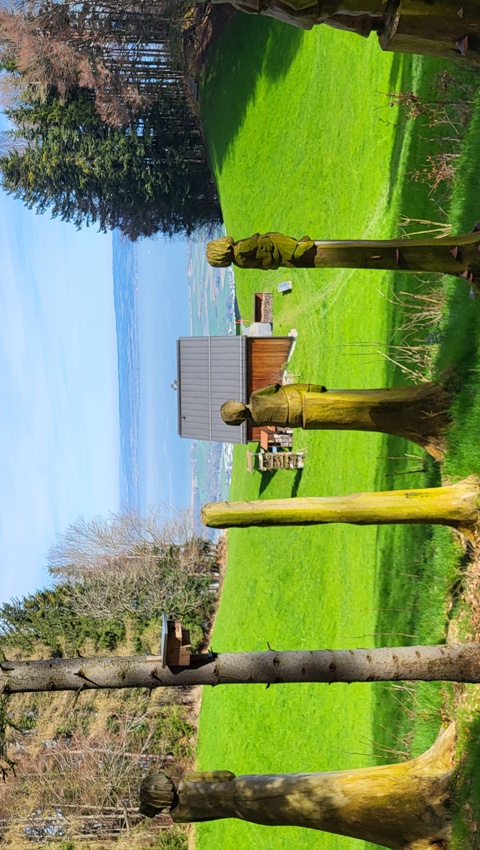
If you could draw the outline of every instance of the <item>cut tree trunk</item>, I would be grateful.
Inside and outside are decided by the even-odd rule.
[[[419,54],[460,61],[472,65],[480,66],[480,9],[476,0],[470,0],[459,5],[450,1],[428,3],[415,0],[391,0],[386,4],[385,25],[378,35],[381,48],[388,51]]]
[[[431,272],[451,274],[462,277],[471,282],[477,282],[480,276],[480,233],[475,230],[470,233],[438,238],[414,239],[319,241],[306,236],[298,240],[277,232],[254,235],[236,242],[229,236],[210,242],[207,247],[207,259],[213,266],[226,266],[233,264],[242,268],[275,269],[280,267],[297,268],[348,268],[379,269],[414,273]]]
[[[480,65],[480,10],[475,0],[464,0],[461,6],[454,0],[388,0],[353,0],[322,2],[295,2],[291,0],[271,0],[267,3],[262,3],[258,0],[229,0],[237,9],[259,15],[267,15],[288,24],[307,29],[320,24],[326,24],[367,37],[372,30],[377,30],[382,49],[461,60],[465,63]],[[213,0],[214,3],[224,3],[228,0]]]
[[[449,811],[453,773],[453,750],[455,731],[453,724],[441,732],[433,746],[420,757],[400,764],[328,773],[253,775],[237,776],[227,771],[198,772],[186,775],[184,780],[168,795],[163,774],[153,774],[143,781],[140,793],[141,810],[150,816],[168,805],[175,821],[182,823],[234,817],[240,819],[270,826],[299,826],[352,837],[397,850],[430,850],[446,846],[450,834]]]
[[[314,683],[392,681],[451,681],[471,683],[480,683],[480,644],[461,645],[415,646],[377,649],[244,652],[196,655],[186,667],[162,667],[161,656],[106,657],[44,660],[40,661],[0,661],[0,691],[6,695],[20,693],[135,688],[144,687],[151,690],[160,687],[203,685]]]
[[[449,408],[450,396],[443,387],[430,383],[422,385],[384,389],[341,391],[330,391],[316,395],[310,394],[305,397],[304,412],[304,429],[314,429],[357,430],[386,433],[404,438],[421,446],[436,459],[443,458],[444,442],[443,435],[449,424]]]
[[[443,458],[444,434],[449,424],[449,406],[451,397],[447,389],[431,382],[415,386],[365,390],[333,390],[325,391],[312,384],[267,387],[252,393],[248,404],[233,402],[234,412],[233,422],[230,415],[230,401],[221,406],[222,417],[228,424],[239,425],[246,417],[256,426],[272,425],[310,430],[352,430],[384,433],[404,438],[421,446],[437,460]],[[237,416],[237,408],[241,409],[241,416]]]
[[[474,475],[464,480],[449,486],[434,488],[362,493],[333,497],[312,497],[230,502],[217,502],[206,504],[201,510],[201,520],[204,525],[215,528],[325,524],[330,523],[350,523],[360,525],[383,524],[439,524],[453,526],[471,539],[478,520],[478,504],[480,496],[480,482]]]
[[[477,232],[458,236],[450,236],[437,239],[407,239],[375,241],[343,242],[329,242],[315,241],[314,268],[354,268],[379,269],[417,273],[422,272],[435,272],[462,275],[466,272],[474,274],[480,273],[480,257],[478,249],[480,244],[480,234]]]

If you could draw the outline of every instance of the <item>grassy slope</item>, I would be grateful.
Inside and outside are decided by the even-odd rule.
[[[388,108],[385,93],[435,71],[416,60],[380,53],[375,43],[324,28],[305,34],[269,21],[237,16],[221,39],[202,90],[202,113],[219,186],[227,231],[236,238],[271,229],[320,238],[391,237],[397,232],[399,212],[432,218],[425,188],[403,182],[405,170],[415,164],[417,140],[409,135],[395,109]],[[453,576],[446,574],[444,548],[454,564],[456,556],[449,532],[439,531],[431,551],[428,530],[397,527],[387,530],[332,526],[319,529],[246,530],[229,532],[229,564],[212,646],[218,650],[274,648],[335,647],[442,640],[445,633],[445,595]],[[338,686],[220,689],[204,694],[197,764],[204,768],[225,768],[238,772],[299,771],[355,767],[370,763],[388,747],[405,751],[404,735],[411,732],[411,713],[417,694],[401,693],[379,686]],[[391,286],[407,287],[405,279],[395,282],[387,275],[355,271],[236,272],[237,292],[243,318],[252,319],[254,291],[274,291],[275,332],[300,331],[291,370],[303,379],[325,383],[328,387],[373,387],[401,381],[372,345],[365,349],[358,343],[384,343],[398,318],[387,298]],[[247,474],[244,448],[236,449],[232,498],[328,494],[438,482],[438,471],[426,463],[426,474],[399,474],[420,465],[404,453],[419,454],[414,447],[370,435],[297,433],[295,446],[309,449],[304,475],[280,472],[269,478]],[[198,831],[198,848],[352,848],[359,845],[349,839],[297,830],[270,830],[233,821],[201,825]],[[440,720],[441,689],[433,687],[421,699],[422,723],[414,726],[416,752],[430,743]],[[279,296],[275,284],[286,278],[294,280],[293,293]]]

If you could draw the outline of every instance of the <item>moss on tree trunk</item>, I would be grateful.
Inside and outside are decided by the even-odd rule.
[[[401,437],[420,445],[436,459],[443,458],[444,443],[443,436],[449,422],[449,405],[450,397],[445,389],[432,383],[427,383],[422,385],[375,390],[330,391],[316,396],[312,394],[305,397],[304,406],[304,429],[314,429],[359,430],[385,433]]]
[[[359,493],[335,497],[310,497],[209,503],[202,507],[201,520],[206,526],[217,528],[264,526],[306,525],[335,523],[348,523],[360,525],[385,524],[439,524],[452,526],[471,538],[478,520],[478,505],[480,494],[479,481],[473,476],[449,486],[434,488]]]
[[[248,238],[235,241],[228,236],[210,242],[207,246],[207,259],[211,265],[224,267],[233,264],[241,268],[272,270],[282,267],[293,268],[349,268],[378,269],[416,273],[428,272],[445,273],[462,277],[474,283],[480,277],[480,233],[476,230],[470,233],[438,238],[415,239],[321,241],[305,236],[298,240],[278,232],[257,233]]]
[[[448,811],[452,774],[455,731],[453,725],[440,733],[434,745],[418,758],[399,764],[348,771],[306,774],[286,774],[236,776],[228,771],[199,772],[187,775],[174,793],[166,794],[163,776],[154,774],[144,780],[140,794],[143,810],[150,816],[167,805],[175,821],[182,823],[233,817],[271,826],[299,826],[357,838],[396,850],[432,850],[432,845],[445,848],[450,832]]]

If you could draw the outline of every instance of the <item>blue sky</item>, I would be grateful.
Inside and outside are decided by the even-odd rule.
[[[119,491],[118,468],[119,444],[116,337],[113,305],[111,236],[100,234],[93,228],[76,231],[73,226],[34,213],[2,192],[0,196],[0,229],[2,268],[0,287],[0,386],[3,408],[0,420],[0,522],[1,586],[0,601],[29,592],[46,583],[46,555],[58,532],[62,532],[79,514],[88,517],[118,508]]]
[[[172,241],[159,239],[138,242],[139,316],[141,383],[139,455],[142,508],[164,502],[189,507],[191,500],[191,475],[189,457],[191,441],[179,438],[177,428],[177,393],[170,387],[177,375],[176,342],[179,336],[190,336],[189,303],[189,289],[187,275],[186,245],[184,240]]]
[[[72,225],[35,213],[0,190],[0,231],[2,267],[0,278],[0,389],[4,407],[0,419],[0,602],[35,591],[49,582],[46,567],[47,554],[57,535],[79,516],[91,517],[119,510],[119,451],[118,370],[112,272],[112,237],[92,227],[77,231]],[[191,495],[190,442],[177,436],[176,394],[170,386],[176,375],[176,338],[190,334],[186,241],[167,241],[159,238],[137,242],[139,299],[141,383],[140,433],[139,437],[141,510],[165,501],[188,507]],[[0,131],[8,125],[0,112]]]

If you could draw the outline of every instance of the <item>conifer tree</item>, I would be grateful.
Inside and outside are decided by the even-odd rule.
[[[169,120],[175,105],[164,101],[161,108],[154,105],[133,116],[126,127],[115,127],[104,122],[97,113],[92,93],[85,89],[76,89],[63,99],[53,92],[43,101],[29,89],[20,103],[6,112],[15,127],[8,133],[12,149],[0,159],[3,188],[39,213],[49,210],[52,215],[77,226],[98,224],[101,230],[117,227],[131,239],[151,235],[159,231],[169,235],[192,232],[196,228],[218,218],[219,208],[202,141],[187,112],[176,105],[177,120]]]

